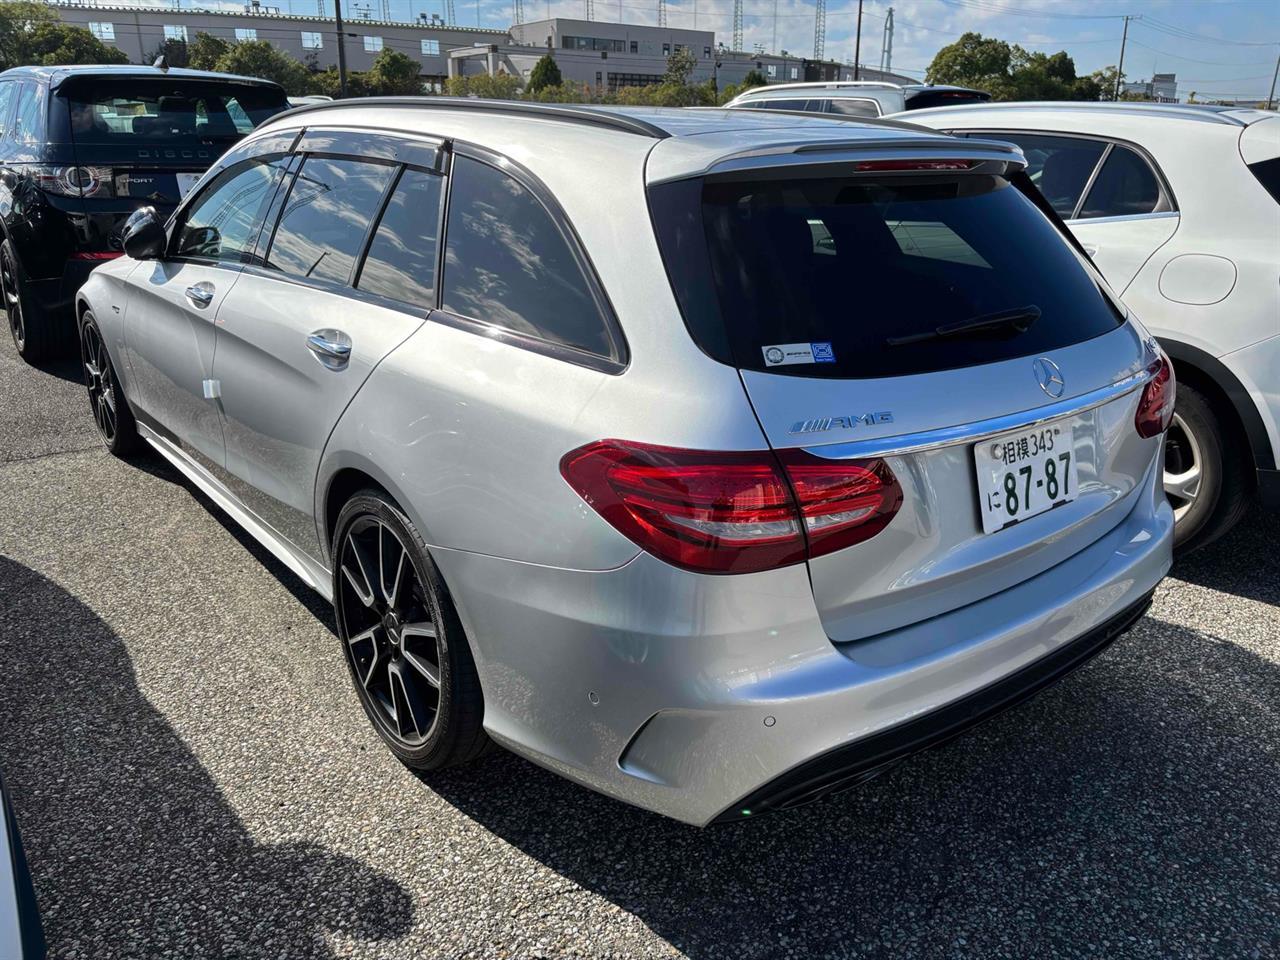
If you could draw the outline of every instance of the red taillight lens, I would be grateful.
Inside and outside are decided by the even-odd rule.
[[[1176,391],[1176,383],[1171,362],[1161,350],[1158,357],[1149,368],[1153,376],[1144,388],[1135,416],[1135,427],[1140,437],[1149,438],[1158,436],[1167,429],[1173,417]]]
[[[825,461],[799,451],[786,451],[781,464],[771,451],[745,452],[693,451],[606,439],[569,452],[561,461],[561,474],[586,502],[622,533],[647,551],[675,565],[700,572],[719,573],[751,572],[789,565],[864,540],[883,529],[901,502],[901,491],[890,470],[880,461]]]

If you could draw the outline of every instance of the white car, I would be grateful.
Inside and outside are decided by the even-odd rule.
[[[728,108],[768,109],[812,113],[829,113],[841,116],[874,118],[903,111],[990,100],[990,94],[983,91],[957,86],[921,84],[901,85],[889,82],[867,81],[832,81],[773,84],[749,88],[727,104]]]
[[[1160,341],[1174,361],[1178,385],[1176,412],[1167,442],[1165,486],[1176,512],[1178,548],[1198,547],[1223,533],[1241,517],[1255,490],[1270,509],[1280,508],[1280,249],[1280,116],[1273,112],[1207,106],[1125,103],[1000,103],[914,111],[899,118],[963,136],[1008,140],[1021,147],[1029,162],[1028,173],[1116,290]]]

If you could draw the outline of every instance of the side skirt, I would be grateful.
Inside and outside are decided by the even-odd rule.
[[[284,565],[327,601],[332,601],[332,585],[330,572],[293,548],[286,539],[245,507],[221,482],[169,440],[143,422],[138,421],[139,434],[168,461]]]

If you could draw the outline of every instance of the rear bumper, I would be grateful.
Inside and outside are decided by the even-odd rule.
[[[1035,692],[1086,661],[1134,621],[1171,564],[1172,514],[1153,468],[1137,491],[1128,516],[1101,539],[1036,577],[949,613],[864,640],[835,645],[823,631],[805,566],[727,578],[681,572],[644,554],[614,571],[587,572],[538,567],[448,550],[432,550],[473,641],[486,701],[485,726],[494,738],[516,752],[609,796],[697,825],[733,817],[732,811],[787,806],[809,791],[863,776],[913,751],[933,745]]]

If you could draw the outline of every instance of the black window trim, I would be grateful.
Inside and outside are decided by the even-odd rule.
[[[1068,223],[1075,222],[1103,165],[1115,146],[1126,147],[1135,153],[1145,162],[1155,178],[1159,192],[1156,209],[1144,214],[1123,215],[1123,219],[1164,216],[1181,212],[1175,196],[1162,170],[1148,150],[1136,143],[1119,137],[1085,134],[1067,131],[1040,129],[1022,129],[977,127],[960,129],[948,129],[943,132],[966,137],[973,136],[990,137],[996,139],[1014,134],[1021,134],[1082,140],[1105,144],[1104,149],[1090,175],[1070,216],[1061,218]],[[1097,217],[1078,222],[1091,222],[1117,220],[1122,217]]]
[[[459,329],[556,359],[612,375],[621,375],[629,365],[629,347],[613,306],[580,237],[547,186],[527,168],[503,154],[469,142],[453,141],[451,154],[463,156],[491,167],[514,180],[534,197],[544,209],[564,239],[589,287],[590,292],[613,347],[613,356],[608,356],[516,331],[485,321],[455,313],[440,307],[432,314],[431,319]],[[447,245],[448,212],[452,202],[453,165],[451,156],[445,203],[445,232],[441,235],[439,252],[441,272],[437,281],[437,303],[443,304],[443,293],[447,279],[444,262]]]

